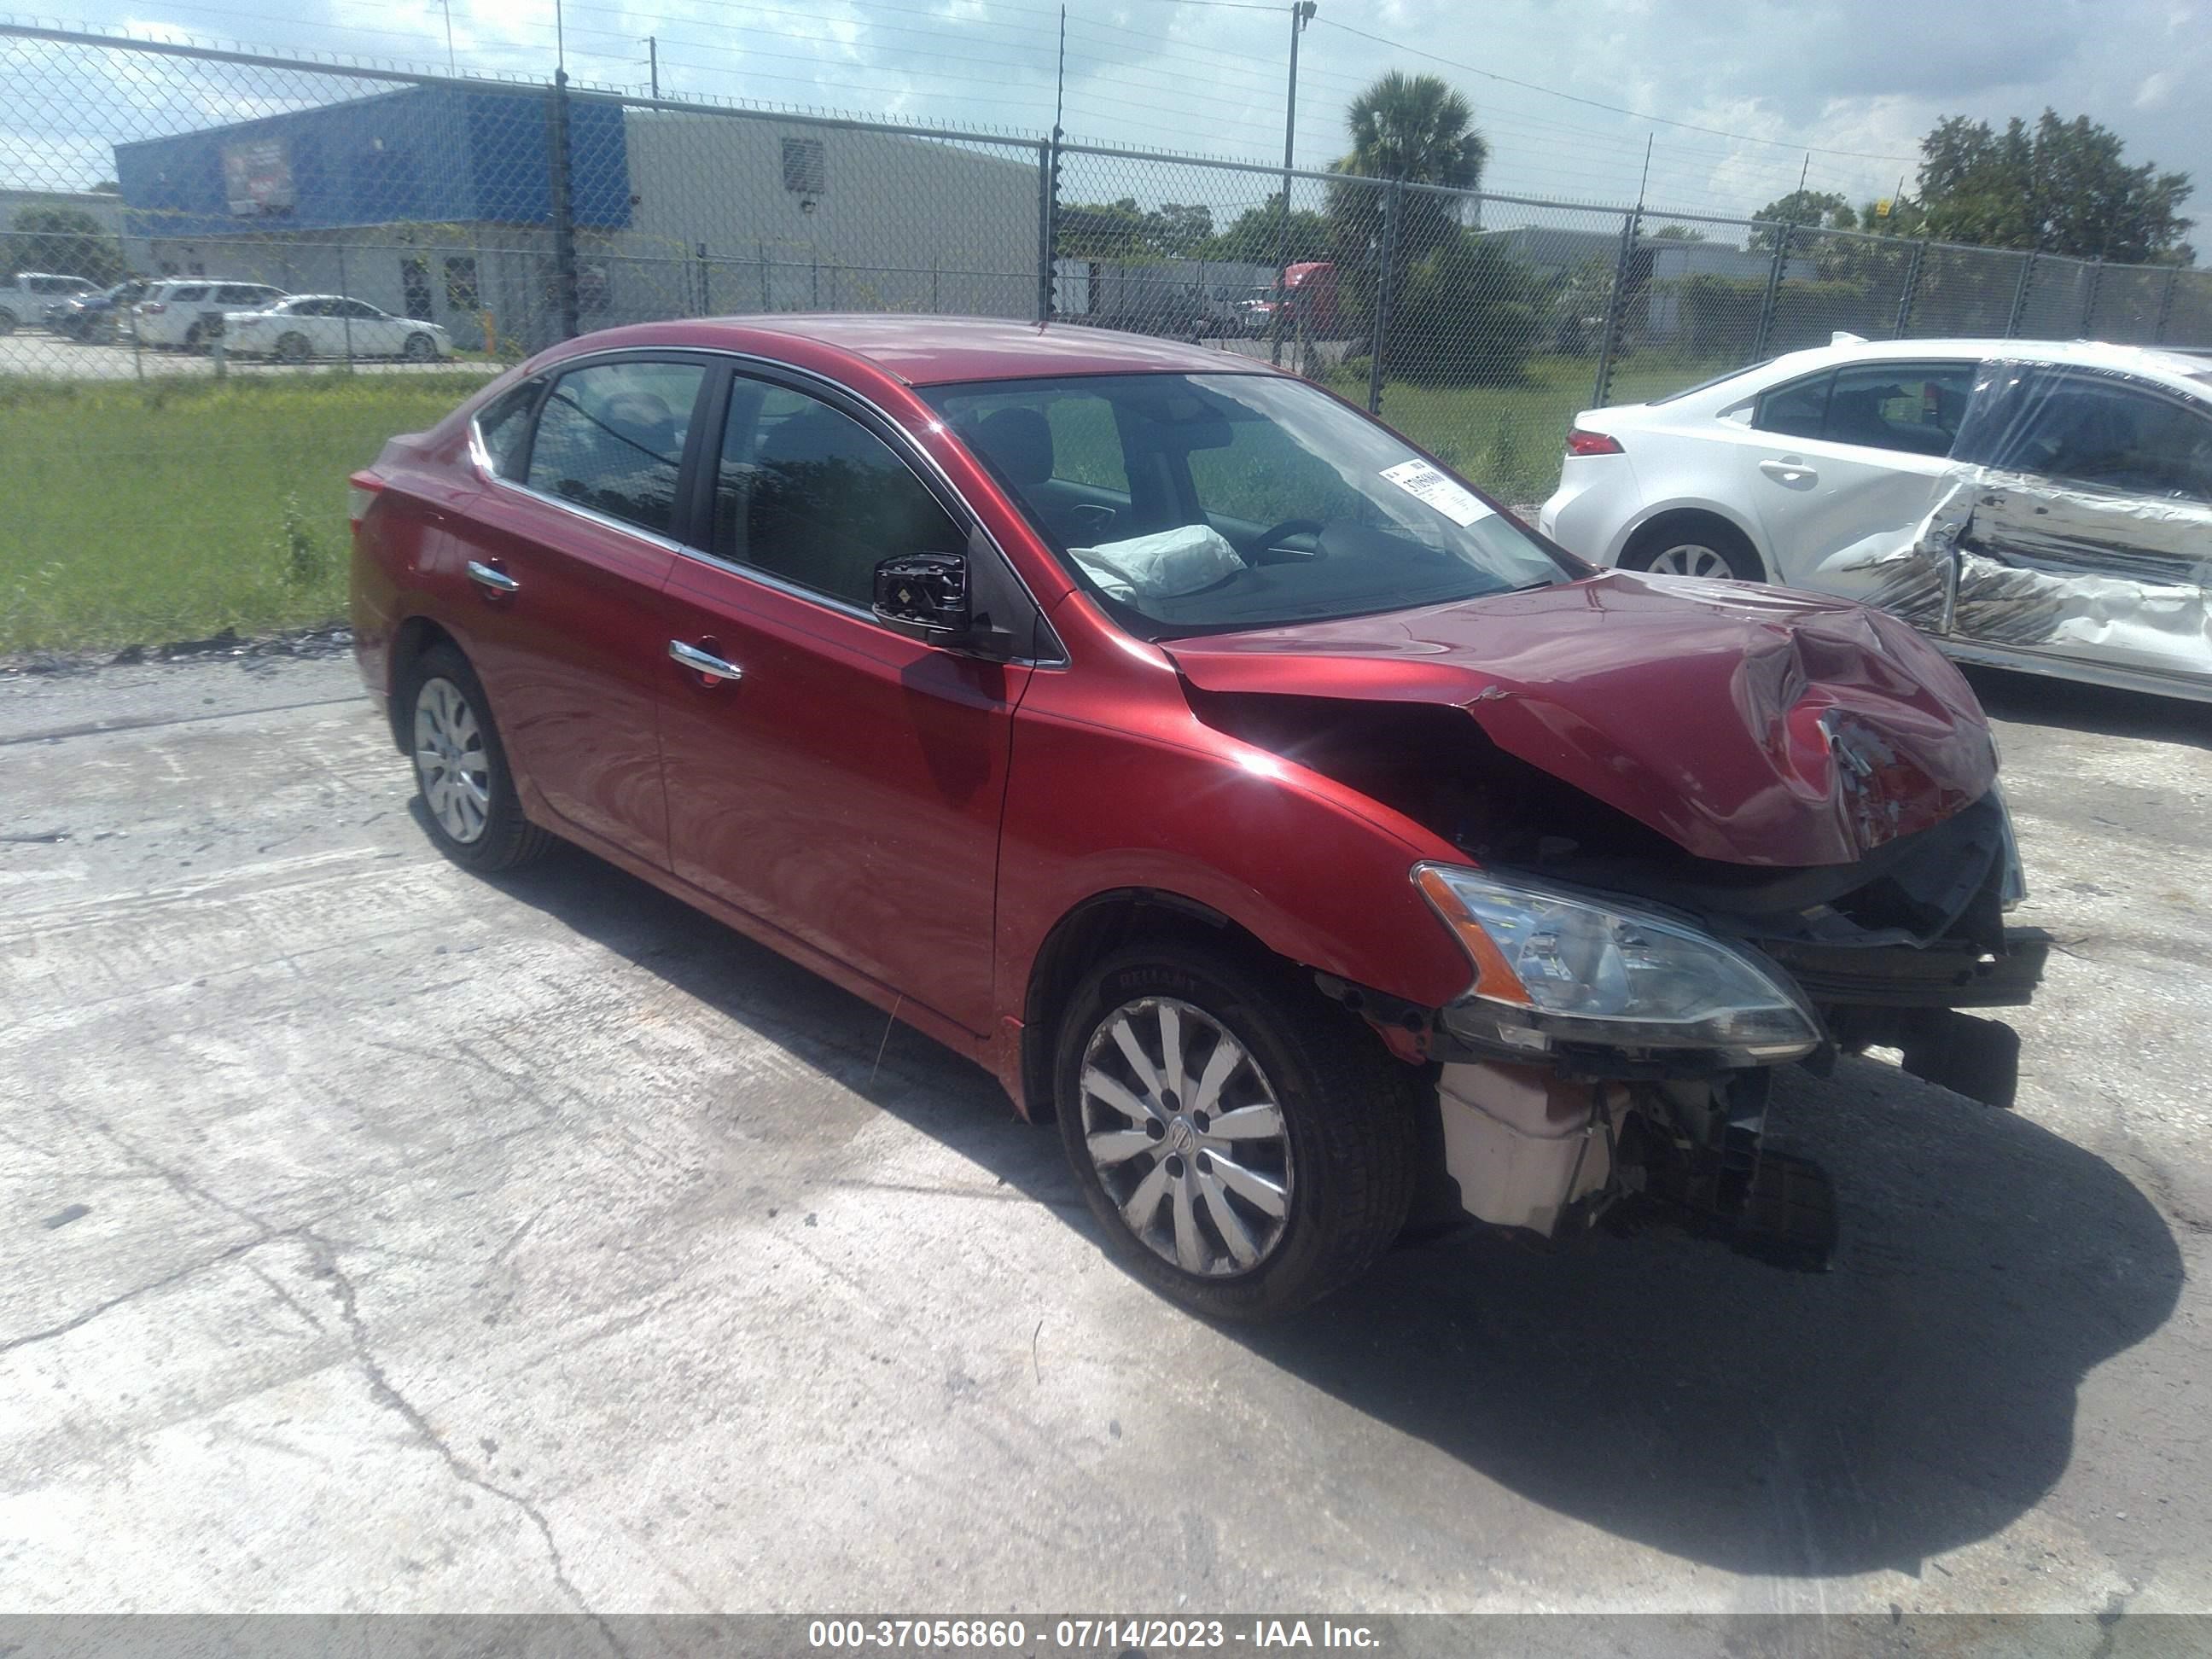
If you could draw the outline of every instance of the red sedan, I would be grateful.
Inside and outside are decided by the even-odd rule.
[[[1969,687],[1910,627],[1852,605],[1759,587],[1596,571],[1541,539],[1433,459],[1325,391],[1238,356],[1077,328],[923,318],[795,317],[644,325],[573,341],[527,362],[353,478],[356,648],[446,853],[477,872],[514,867],[561,837],[686,899],[982,1062],[1030,1117],[1057,1119],[1079,1185],[1118,1255],[1161,1291],[1206,1314],[1256,1318],[1298,1306],[1357,1274],[1408,1224],[1462,1216],[1548,1233],[1655,1215],[1781,1258],[1818,1259],[1831,1229],[1818,1170],[1759,1148],[1762,1103],[1774,1067],[1881,1043],[1902,1048],[1907,1068],[2002,1103],[2017,1043],[2008,1027],[1959,1009],[2027,1000],[2043,948],[2001,919],[2020,882],[1988,729]]]

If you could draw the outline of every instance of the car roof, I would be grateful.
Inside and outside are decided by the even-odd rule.
[[[1125,373],[1275,373],[1264,362],[1224,350],[1061,322],[1042,324],[994,319],[886,314],[808,314],[714,318],[654,331],[666,344],[671,331],[684,335],[684,343],[759,350],[763,333],[807,340],[862,358],[911,386]]]
[[[1954,358],[1978,361],[2020,361],[2121,371],[2174,385],[2201,396],[2212,390],[2212,362],[2155,348],[2089,340],[2070,341],[1954,337],[1850,342],[1785,355],[1758,368],[1784,380],[1826,366],[1856,363]]]

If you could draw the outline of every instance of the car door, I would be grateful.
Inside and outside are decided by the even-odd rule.
[[[2003,365],[2006,383],[1991,388],[1990,438],[1978,455],[1971,513],[1954,544],[1956,593],[1949,630],[1960,641],[2158,674],[2212,677],[2207,581],[2212,581],[2212,406],[2165,387],[2106,373]]]
[[[1748,503],[1760,525],[1775,579],[1790,585],[1857,595],[1865,583],[1856,573],[1869,553],[1892,546],[1923,516],[1973,389],[1975,360],[1846,363],[1772,388],[1734,416],[1742,435],[1734,440],[1735,498]]]
[[[678,560],[665,591],[660,732],[673,868],[678,876],[971,1032],[990,1029],[993,915],[998,842],[1013,712],[1033,671],[1027,664],[988,661],[908,638],[876,620],[870,610],[875,563],[902,553],[968,551],[971,561],[1000,557],[974,530],[965,509],[887,423],[830,390],[746,373],[731,376],[712,478],[702,480],[694,556]],[[696,672],[699,653],[726,664],[735,678]]]
[[[398,356],[402,349],[404,326],[399,320],[362,301],[341,299],[337,307],[351,331],[355,354],[367,356]]]
[[[568,832],[663,866],[668,848],[653,710],[668,660],[658,596],[672,567],[683,520],[678,488],[709,372],[703,358],[650,351],[593,360],[515,390],[478,419],[492,481],[453,528],[453,567],[446,578],[468,650],[524,785]]]

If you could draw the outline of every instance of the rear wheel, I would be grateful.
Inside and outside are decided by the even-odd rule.
[[[432,837],[450,858],[472,870],[487,874],[524,866],[543,855],[554,838],[525,818],[482,686],[464,655],[450,645],[439,645],[422,653],[410,668],[401,688],[402,704],[416,778]]]
[[[204,348],[208,338],[208,331],[203,324],[194,323],[188,327],[183,342],[184,349],[189,352],[196,352]]]
[[[1723,521],[1706,515],[1662,521],[1637,534],[1620,561],[1622,568],[1661,574],[1763,581],[1765,574],[1758,555],[1741,532]]]
[[[1055,1101],[1063,1140],[1078,1182],[1115,1255],[1139,1278],[1181,1305],[1207,1316],[1255,1321],[1286,1314],[1337,1288],[1370,1266],[1401,1230],[1412,1196],[1414,1071],[1389,1059],[1370,1032],[1287,971],[1273,971],[1205,946],[1170,939],[1135,944],[1109,955],[1077,987],[1058,1030]]]
[[[17,319],[14,313],[3,308],[0,308],[0,337],[12,333],[17,326]]]

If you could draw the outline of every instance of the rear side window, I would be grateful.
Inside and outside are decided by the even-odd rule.
[[[593,365],[560,377],[541,411],[529,455],[527,481],[530,487],[665,536],[672,528],[678,479],[688,430],[705,370],[693,363],[639,362]]]
[[[1828,398],[1835,377],[1832,370],[1768,391],[1759,398],[1752,423],[1757,429],[1798,437],[1816,438],[1822,436]]]
[[[258,302],[273,296],[275,291],[267,288],[250,285],[230,285],[218,288],[216,296],[217,301],[224,303],[240,303]]]
[[[1838,369],[1830,392],[1823,436],[1832,441],[1938,457],[1948,454],[1972,392],[1978,364],[1962,362],[1931,364],[1890,363],[1863,364]]]
[[[543,379],[532,379],[513,388],[493,401],[475,417],[477,435],[497,476],[514,482],[521,479],[532,410],[544,385]]]
[[[194,285],[179,288],[172,291],[168,297],[173,302],[190,302],[202,301],[207,297],[208,290],[204,286]]]
[[[950,514],[889,446],[850,416],[805,393],[739,377],[733,384],[717,481],[713,550],[722,560],[757,568],[863,609],[872,605],[876,563],[906,553],[962,551],[967,540]]]

